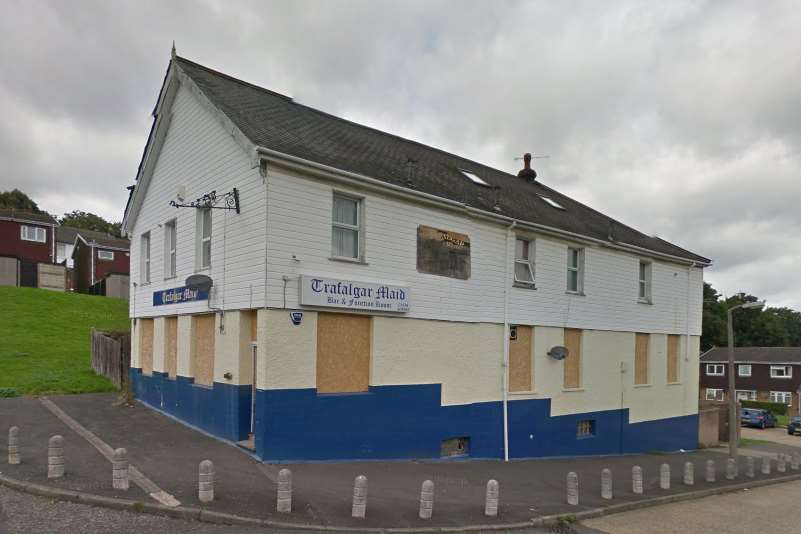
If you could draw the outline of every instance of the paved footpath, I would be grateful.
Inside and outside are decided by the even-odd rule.
[[[106,447],[126,447],[131,462],[155,486],[186,506],[276,521],[350,527],[419,527],[522,522],[542,515],[574,513],[603,506],[641,501],[647,498],[713,488],[733,483],[723,477],[725,456],[713,451],[659,455],[634,455],[614,457],[520,461],[420,461],[300,464],[286,466],[293,470],[295,489],[292,514],[275,513],[276,476],[280,466],[263,464],[240,449],[203,434],[143,406],[115,406],[116,394],[90,394],[49,397],[52,402],[87,432],[75,430],[37,398],[0,399],[0,473],[19,480],[107,496],[155,503],[148,489],[133,485],[126,493],[111,489],[111,464],[103,452]],[[46,479],[47,439],[54,434],[64,435],[67,476],[53,481]],[[197,500],[197,464],[206,458],[214,461],[216,474],[215,501],[206,505]],[[362,473],[370,478],[366,520],[351,519],[350,511],[354,477]],[[426,522],[417,518],[421,482],[429,478],[435,482],[434,518]],[[492,477],[500,482],[499,518],[489,519],[482,515],[486,482]],[[11,425],[19,425],[23,465],[8,466],[5,434]],[[565,478],[568,471],[578,472],[581,486],[581,505],[572,507],[565,503]],[[615,494],[612,502],[600,499],[600,471],[607,466],[613,470]],[[682,464],[689,459],[696,464],[696,485],[689,489],[681,483]],[[632,493],[631,467],[640,464],[644,475],[645,496]],[[673,482],[670,490],[658,489],[659,464],[670,464]],[[703,463],[709,458],[717,460],[717,483],[703,482]],[[100,440],[93,444],[90,435]],[[757,480],[769,477],[757,474]]]
[[[727,534],[752,534],[766,532],[789,534],[801,533],[801,520],[796,512],[801,491],[801,480],[738,492],[713,496],[697,500],[671,504],[607,516],[583,522],[586,529],[578,529],[579,533],[634,534],[657,532],[664,534],[697,534],[706,533]]]

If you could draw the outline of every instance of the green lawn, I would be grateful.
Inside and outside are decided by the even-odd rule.
[[[90,366],[90,327],[105,330],[129,330],[128,304],[126,300],[72,293],[62,293],[40,289],[13,287],[0,287],[0,394],[22,394],[71,393],[112,391],[116,388],[106,379],[94,374]]]

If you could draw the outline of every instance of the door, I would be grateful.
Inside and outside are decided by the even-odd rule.
[[[24,287],[38,287],[37,278],[37,263],[32,261],[21,260],[20,265],[20,270],[21,274],[20,279],[20,285]]]

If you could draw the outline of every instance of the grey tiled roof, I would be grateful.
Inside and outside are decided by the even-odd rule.
[[[734,356],[736,362],[783,363],[801,363],[801,347],[736,347]],[[713,362],[728,361],[728,349],[725,347],[716,347],[703,354],[700,358],[701,362]]]
[[[610,218],[538,182],[532,183],[507,173],[426,145],[348,121],[298,103],[285,96],[236,79],[177,56],[176,63],[217,107],[256,145],[324,165],[370,177],[391,184],[420,191],[443,198],[463,203],[494,214],[495,196],[491,188],[471,183],[458,170],[470,170],[492,186],[499,186],[498,201],[502,215],[605,241],[611,232],[616,242],[632,245],[656,252],[705,263],[709,260],[656,237],[648,236]],[[550,197],[566,209],[561,210],[548,205],[539,195]],[[408,160],[415,161],[415,175],[410,185],[408,179]]]
[[[130,242],[127,238],[122,238],[102,232],[82,229],[69,229],[72,230],[76,230],[86,242],[90,244],[95,243],[100,248],[105,247],[103,246],[130,250]]]
[[[6,218],[24,221],[37,222],[45,224],[56,224],[56,220],[51,216],[45,213],[35,213],[30,210],[23,210],[12,208],[0,208],[0,218]]]

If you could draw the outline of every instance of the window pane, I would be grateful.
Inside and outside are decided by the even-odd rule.
[[[579,250],[570,248],[568,255],[568,265],[573,268],[578,268],[579,262]]]
[[[333,220],[338,223],[352,225],[358,225],[358,201],[354,199],[338,196],[334,196],[334,201]]]
[[[529,242],[521,239],[516,239],[515,259],[522,259],[529,260],[529,255],[528,251],[529,249]]]
[[[641,261],[639,268],[640,273],[639,274],[639,278],[641,281],[645,281],[647,276],[647,264],[642,262]]]
[[[339,257],[358,258],[358,231],[349,229],[334,227],[333,230],[333,255]]]
[[[205,240],[202,244],[202,248],[201,267],[205,268],[210,266],[211,252],[211,240]]]
[[[570,270],[572,271],[568,271],[568,291],[578,291],[578,272],[574,270]]]
[[[212,225],[211,210],[201,210],[202,216],[202,237],[205,238],[211,237],[211,232],[212,230],[211,223]]]
[[[533,278],[530,267],[529,263],[515,262],[515,280],[522,282],[533,282]]]

